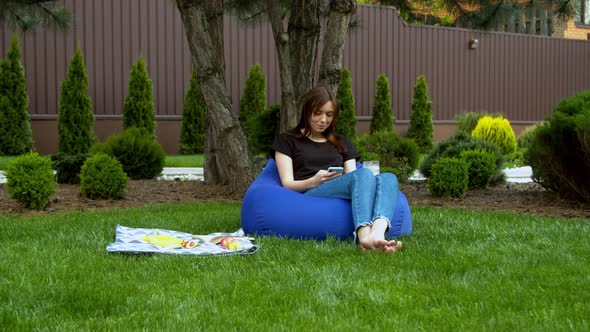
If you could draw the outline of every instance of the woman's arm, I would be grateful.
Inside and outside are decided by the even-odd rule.
[[[356,170],[356,159],[349,159],[344,162],[344,174],[352,172]]]
[[[329,172],[326,170],[320,170],[312,177],[305,180],[294,180],[293,164],[292,159],[288,156],[279,152],[275,152],[275,159],[283,187],[299,192],[303,192],[316,187],[327,181],[341,175],[334,172]]]

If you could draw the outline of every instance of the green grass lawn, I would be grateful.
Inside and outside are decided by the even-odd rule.
[[[505,331],[590,330],[590,248],[588,220],[551,219],[505,213],[475,212],[438,208],[413,208],[414,234],[404,239],[405,250],[398,254],[362,253],[353,243],[330,240],[324,242],[291,240],[263,237],[257,238],[260,250],[249,256],[206,257],[159,255],[126,255],[106,253],[105,248],[114,238],[115,225],[170,229],[197,234],[235,230],[240,227],[240,204],[184,204],[94,212],[60,214],[32,217],[0,217],[0,327],[7,330],[179,330],[329,330],[333,331],[378,330]]]
[[[172,155],[166,156],[165,167],[203,167],[203,163],[204,159],[203,154],[199,154],[195,155]]]
[[[166,156],[165,163],[165,167],[203,167],[203,162],[204,158],[202,154],[198,154],[196,155],[172,155]],[[0,170],[6,170],[8,163],[16,158],[12,156],[0,156]]]

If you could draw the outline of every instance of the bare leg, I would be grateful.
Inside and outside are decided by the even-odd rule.
[[[385,232],[387,228],[387,224],[386,220],[382,219],[377,219],[372,225],[368,226],[364,226],[359,228],[357,233],[359,237],[359,241],[362,249],[367,250],[390,252],[397,252],[402,246],[401,242],[393,240],[389,241],[385,240]]]

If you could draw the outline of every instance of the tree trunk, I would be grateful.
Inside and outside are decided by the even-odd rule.
[[[291,14],[288,25],[288,31],[290,46],[290,58],[292,74],[292,80],[295,110],[289,116],[289,121],[293,126],[297,124],[300,116],[301,104],[301,97],[309,90],[314,87],[314,82],[316,75],[316,66],[318,45],[321,33],[320,16],[320,0],[293,0],[291,6]]]
[[[280,3],[275,0],[267,0],[268,14],[272,29],[278,58],[281,90],[281,106],[279,131],[282,132],[294,127],[297,123],[299,110],[298,110],[293,88],[293,83],[292,79],[293,75],[290,54],[290,45],[289,36],[285,30],[283,23],[283,18],[281,14],[282,10]]]
[[[185,28],[188,43],[199,81],[207,107],[205,118],[205,152],[204,173],[206,184],[227,185],[231,191],[244,192],[255,177],[256,171],[250,157],[247,145],[247,141],[239,122],[237,114],[231,111],[231,102],[228,96],[224,77],[223,42],[223,0],[176,0]]]
[[[330,3],[330,9],[327,23],[326,32],[323,44],[322,56],[319,73],[319,84],[328,88],[335,97],[339,85],[342,74],[342,69],[343,52],[345,47],[350,19],[356,10],[356,0],[332,0]]]
[[[315,86],[317,67],[318,46],[322,30],[320,19],[321,13],[320,6],[321,0],[293,0],[289,9],[290,14],[286,29],[280,1],[272,0],[266,0],[267,12],[272,28],[280,70],[280,79],[282,98],[280,121],[280,131],[283,132],[296,126],[300,116],[302,95]],[[331,0],[322,55],[322,61],[320,65],[319,84],[325,85],[335,94],[341,78],[343,52],[347,36],[349,21],[356,8],[356,0]]]

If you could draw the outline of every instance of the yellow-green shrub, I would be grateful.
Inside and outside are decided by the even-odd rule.
[[[501,116],[499,117],[484,116],[479,120],[477,125],[470,135],[477,139],[481,139],[497,145],[502,153],[503,155],[508,155],[516,151],[517,144],[515,135],[509,121]]]

